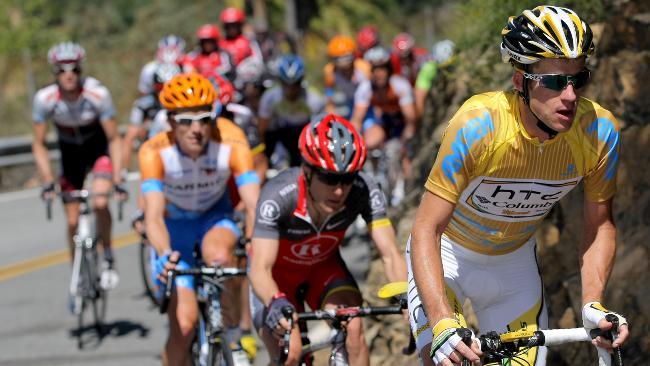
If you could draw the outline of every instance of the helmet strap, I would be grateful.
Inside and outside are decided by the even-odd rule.
[[[559,132],[551,128],[539,118],[530,105],[529,79],[523,76],[523,81],[522,86],[523,92],[519,93],[523,99],[525,104],[536,119],[536,126],[543,131],[549,135],[549,139],[553,139]],[[524,72],[530,72],[530,65],[524,65]]]

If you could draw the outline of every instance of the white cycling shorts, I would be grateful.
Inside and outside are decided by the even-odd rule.
[[[536,256],[536,245],[533,237],[516,251],[503,255],[486,255],[477,253],[456,244],[443,235],[441,242],[441,254],[448,299],[453,310],[461,311],[459,315],[462,319],[462,305],[466,298],[470,300],[478,321],[480,332],[496,331],[501,332],[518,330],[525,328],[529,330],[544,329],[548,328],[548,318],[543,296],[543,287]],[[416,340],[417,347],[419,352],[432,342],[433,334],[419,297],[412,270],[410,254],[410,237],[406,247],[406,258],[408,270],[408,302],[410,326]],[[532,349],[522,355],[527,359],[530,365],[545,365],[546,351],[545,346],[538,349]]]

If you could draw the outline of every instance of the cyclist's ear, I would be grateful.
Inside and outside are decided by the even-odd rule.
[[[512,81],[515,88],[519,93],[523,93],[523,75],[521,71],[515,70],[512,77]]]

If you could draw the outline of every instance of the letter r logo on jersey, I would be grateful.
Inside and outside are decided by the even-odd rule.
[[[302,243],[293,245],[291,249],[293,254],[298,257],[306,258],[307,257],[317,257],[321,252],[321,245],[317,243]]]
[[[280,215],[280,208],[277,202],[273,200],[266,200],[260,205],[259,209],[259,213],[261,217],[267,220],[271,220],[272,221],[277,219]]]

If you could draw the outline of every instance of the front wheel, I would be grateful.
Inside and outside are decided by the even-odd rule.
[[[158,299],[156,296],[156,286],[154,282],[152,270],[155,259],[155,249],[143,239],[140,244],[140,249],[139,262],[141,275],[144,285],[145,293],[155,307],[158,308],[160,304]]]

